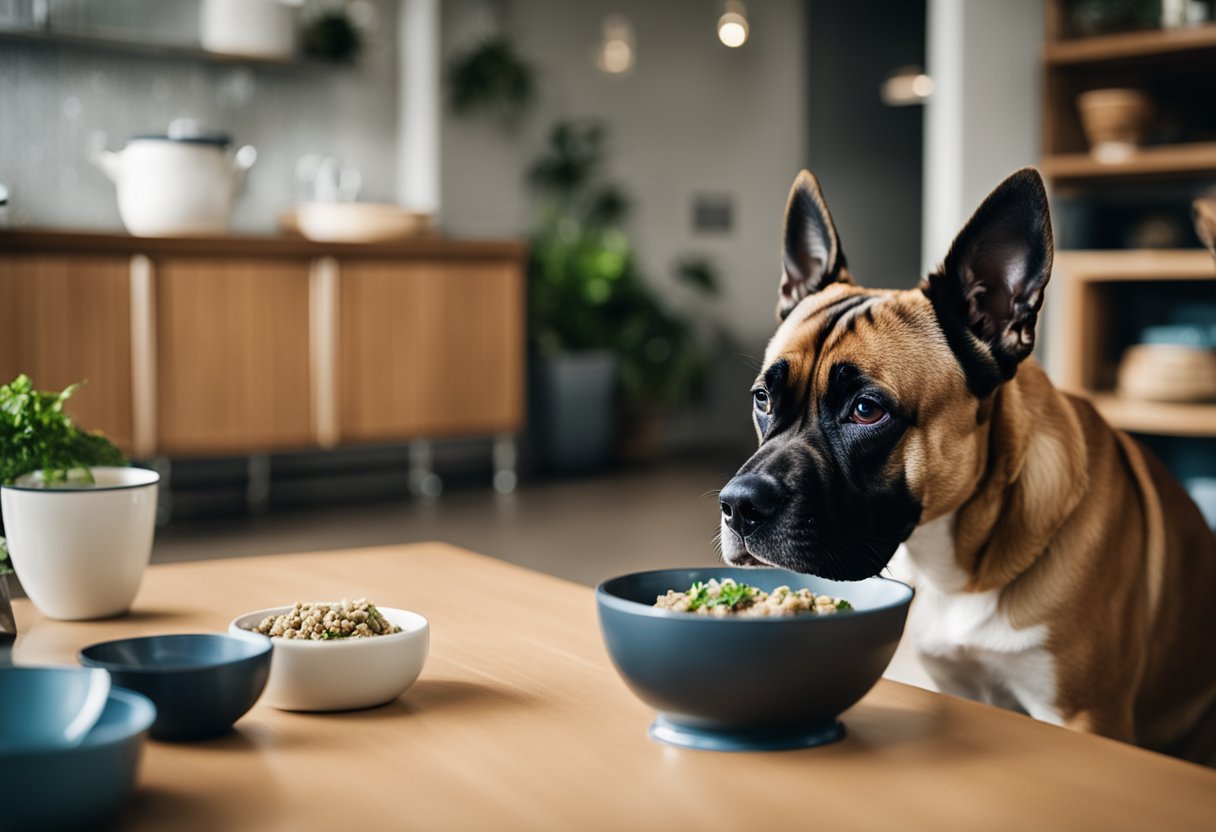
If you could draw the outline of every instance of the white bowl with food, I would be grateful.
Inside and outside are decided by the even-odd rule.
[[[247,613],[234,619],[229,626],[230,633],[260,633],[273,643],[270,675],[261,701],[283,711],[340,711],[374,707],[396,700],[418,679],[429,650],[429,622],[422,616],[409,610],[377,606],[362,600],[354,602],[317,602],[270,608]]]

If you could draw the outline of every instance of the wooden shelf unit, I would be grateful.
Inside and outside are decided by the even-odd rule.
[[[1061,184],[1107,184],[1134,180],[1138,185],[1152,180],[1216,180],[1216,110],[1211,106],[1212,90],[1216,88],[1216,23],[1178,28],[1149,30],[1085,37],[1069,37],[1065,0],[1047,0],[1047,36],[1042,55],[1043,83],[1043,172]],[[1080,93],[1103,88],[1136,88],[1153,100],[1154,112],[1145,146],[1128,159],[1110,164],[1091,157],[1077,104]]]
[[[284,70],[339,71],[353,64],[292,55],[281,58],[231,54],[209,51],[197,43],[163,42],[137,39],[128,34],[106,31],[90,32],[0,25],[0,43],[27,44],[43,47],[59,47],[75,51],[114,52],[136,57],[178,60]]]
[[[1178,53],[1206,50],[1216,50],[1216,23],[1191,27],[1161,30],[1148,30],[1096,36],[1050,40],[1044,49],[1044,60],[1050,67],[1125,61]]]
[[[1216,141],[1189,144],[1150,146],[1140,150],[1128,158],[1112,162],[1100,161],[1087,152],[1052,154],[1043,157],[1040,167],[1043,173],[1057,182],[1142,177],[1192,176],[1198,174],[1216,175]]]
[[[1216,87],[1216,24],[1071,38],[1066,19],[1066,0],[1046,0],[1047,28],[1043,57],[1043,155],[1040,168],[1058,194],[1092,202],[1091,211],[1112,198],[1135,204],[1155,182],[1174,182],[1167,187],[1186,191],[1188,181],[1196,191],[1216,177],[1216,119],[1211,108],[1211,90]],[[1089,397],[1111,425],[1134,432],[1167,436],[1216,437],[1216,404],[1136,401],[1120,397],[1115,391],[1119,354],[1136,339],[1139,328],[1161,322],[1172,305],[1197,298],[1216,298],[1216,260],[1202,249],[1069,251],[1056,251],[1051,306],[1050,365],[1057,382],[1066,389]],[[1158,133],[1149,140],[1173,140],[1173,144],[1149,145],[1119,162],[1102,162],[1090,155],[1075,101],[1081,92],[1106,87],[1132,87],[1143,90],[1155,101],[1158,123],[1172,123],[1172,134]]]
[[[1053,278],[1056,294],[1052,301],[1060,311],[1053,319],[1051,349],[1058,352],[1052,364],[1058,382],[1066,389],[1090,398],[1110,424],[1128,431],[1160,435],[1196,437],[1216,437],[1216,402],[1180,403],[1140,401],[1121,398],[1112,390],[1118,356],[1112,330],[1118,286],[1133,283],[1154,283],[1188,286],[1205,282],[1212,283],[1212,296],[1216,299],[1216,261],[1209,252],[1200,250],[1067,251],[1056,254]]]
[[[1108,422],[1126,431],[1158,435],[1197,437],[1216,437],[1216,403],[1178,403],[1137,401],[1125,399],[1113,393],[1093,393],[1088,395],[1099,411]]]

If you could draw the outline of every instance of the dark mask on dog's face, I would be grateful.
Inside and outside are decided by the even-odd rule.
[[[1033,350],[1035,322],[1051,267],[1052,247],[1046,196],[1038,173],[1027,168],[1014,174],[994,190],[957,237],[941,269],[910,291],[869,290],[853,285],[832,219],[815,178],[804,170],[795,181],[787,208],[778,315],[781,321],[752,390],[753,419],[761,446],[720,493],[723,559],[737,565],[767,564],[834,579],[856,580],[878,574],[917,525],[954,510],[974,489],[987,462],[993,395]]]

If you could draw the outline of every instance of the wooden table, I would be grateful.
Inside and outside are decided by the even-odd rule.
[[[1216,829],[1216,772],[1110,741],[1042,724],[1023,716],[885,681],[843,717],[850,733],[844,742],[818,749],[764,754],[728,754],[679,750],[647,739],[652,714],[618,679],[601,644],[591,590],[441,544],[417,545],[152,567],[131,615],[107,622],[67,623],[44,620],[25,600],[15,604],[21,633],[13,652],[17,664],[73,662],[78,647],[97,640],[162,632],[222,630],[237,613],[298,600],[368,595],[381,604],[418,610],[433,624],[431,656],[421,678],[400,700],[378,709],[340,714],[295,714],[257,705],[226,738],[193,744],[148,743],[138,795],[123,819],[123,828],[188,830],[357,829],[367,832],[402,829],[658,829],[830,828],[836,830]]]

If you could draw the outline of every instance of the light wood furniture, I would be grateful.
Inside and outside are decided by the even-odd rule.
[[[1054,16],[1053,38],[1049,40],[1044,52],[1044,60],[1048,65],[1059,66],[1107,63],[1113,61],[1123,61],[1162,56],[1170,56],[1216,49],[1216,24],[1172,29],[1136,31],[1070,39],[1061,38],[1061,22],[1058,18],[1058,2],[1051,2],[1051,20]]]
[[[133,392],[129,276],[129,259],[111,254],[94,254],[78,257],[47,253],[39,255],[15,254],[10,256],[0,255],[0,377],[5,383],[24,371],[43,389],[62,389],[72,383],[89,380],[71,401],[70,410],[86,425],[101,429],[123,447],[132,447],[135,432],[131,403]]]
[[[1126,400],[1114,394],[1117,367],[1121,352],[1118,328],[1126,287],[1136,284],[1198,288],[1202,293],[1210,284],[1212,298],[1216,300],[1216,261],[1209,252],[1198,250],[1151,251],[1065,251],[1056,253],[1053,274],[1050,347],[1053,359],[1051,367],[1059,383],[1068,390],[1089,396],[1110,424],[1126,430],[1151,434],[1200,437],[1216,437],[1216,403],[1172,403]]]
[[[510,263],[456,265],[439,262],[421,263],[406,276],[393,262],[368,258],[344,266],[338,303],[341,313],[338,348],[341,359],[337,389],[341,407],[339,419],[341,438],[351,441],[377,441],[398,435],[404,424],[415,434],[436,437],[475,431],[508,432],[518,429],[524,383],[523,353],[517,348],[525,339],[523,316],[502,313],[517,306],[521,289]],[[408,378],[409,383],[387,390],[379,383],[381,378]]]
[[[156,448],[165,455],[193,455],[307,447],[314,442],[310,380],[309,261],[303,258],[163,257],[152,260],[157,279],[154,315],[157,322],[156,381],[158,411]]]
[[[1043,54],[1044,93],[1042,170],[1061,192],[1132,178],[1141,181],[1216,175],[1216,147],[1210,115],[1211,87],[1216,76],[1216,23],[1172,29],[1139,31],[1077,38],[1069,30],[1063,0],[1046,0],[1046,41]],[[1116,163],[1100,162],[1090,157],[1076,105],[1077,96],[1086,90],[1126,86],[1147,92],[1157,105],[1157,123],[1171,123],[1172,143],[1151,145]]]
[[[377,709],[341,714],[292,714],[257,705],[228,737],[196,744],[148,744],[139,793],[120,823],[120,829],[249,830],[308,828],[561,830],[651,829],[678,826],[700,829],[790,828],[978,830],[1019,829],[1117,830],[1126,829],[1210,830],[1216,814],[1216,772],[1118,743],[1033,721],[1028,717],[886,681],[843,717],[849,736],[838,744],[805,751],[733,754],[678,750],[647,739],[652,713],[632,695],[612,669],[601,642],[591,590],[440,544],[430,544],[151,567],[131,615],[106,622],[67,623],[44,620],[23,600],[14,605],[20,633],[13,652],[17,664],[71,663],[78,648],[95,641],[149,633],[220,630],[240,612],[298,600],[370,595],[380,603],[413,609],[427,616],[432,626],[431,655],[419,681],[397,702]]]
[[[105,431],[134,457],[262,454],[274,451],[332,447],[342,443],[424,440],[451,435],[511,436],[522,429],[524,409],[524,246],[516,241],[452,241],[432,238],[392,244],[321,244],[293,238],[150,239],[118,235],[21,230],[0,233],[0,379],[27,372],[40,387],[61,386],[80,378],[91,381],[70,408],[84,426]]]
[[[1143,205],[1159,212],[1163,192],[1186,207],[1186,190],[1196,192],[1207,182],[1216,183],[1216,120],[1212,119],[1211,92],[1216,79],[1216,24],[1081,37],[1069,32],[1064,0],[1047,0],[1047,37],[1043,54],[1044,91],[1042,171],[1051,182],[1053,195],[1091,204]],[[1216,263],[1208,251],[1180,250],[1057,251],[1048,315],[1052,323],[1048,344],[1050,366],[1058,382],[1070,390],[1090,396],[1108,421],[1120,428],[1146,434],[1195,437],[1216,437],[1216,403],[1175,404],[1128,400],[1115,394],[1116,369],[1123,349],[1135,341],[1134,327],[1167,322],[1136,315],[1138,309],[1169,298],[1178,307],[1194,299],[1216,298]],[[1080,92],[1105,87],[1130,87],[1147,92],[1157,105],[1156,123],[1168,125],[1174,143],[1149,145],[1118,162],[1101,162],[1091,156],[1081,128],[1076,99]]]
[[[1139,150],[1127,158],[1116,162],[1100,161],[1087,152],[1056,153],[1043,158],[1040,166],[1043,174],[1058,182],[1070,184],[1109,180],[1115,178],[1124,178],[1160,176],[1176,176],[1183,177],[1201,173],[1216,174],[1216,142],[1197,142],[1170,146],[1148,147]]]

